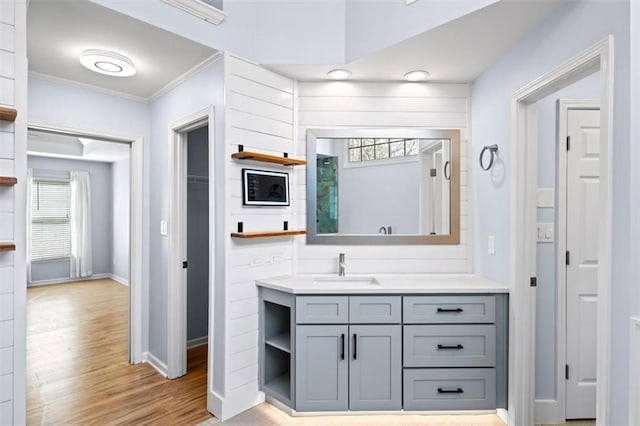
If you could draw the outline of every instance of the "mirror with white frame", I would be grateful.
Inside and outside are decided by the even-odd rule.
[[[312,244],[459,244],[459,192],[459,130],[407,129],[351,129],[307,129],[307,243]]]

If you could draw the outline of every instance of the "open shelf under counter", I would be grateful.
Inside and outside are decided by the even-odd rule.
[[[249,232],[237,232],[231,233],[231,238],[249,239],[254,238],[277,237],[287,236],[302,235],[306,234],[306,230],[279,230],[277,231],[271,231]]]
[[[273,392],[287,399],[291,399],[291,379],[290,372],[287,372],[265,383],[264,386]]]
[[[248,151],[239,151],[241,152],[233,153],[231,157],[237,160],[250,160],[269,163],[278,164],[286,166],[306,165],[306,161],[304,160],[286,157],[284,156],[276,156],[267,154]]]
[[[290,332],[286,331],[288,332],[269,338],[265,339],[265,343],[270,346],[288,353],[291,353],[291,339]]]

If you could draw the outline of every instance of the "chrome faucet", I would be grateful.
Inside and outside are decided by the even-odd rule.
[[[338,276],[345,276],[345,266],[346,268],[345,259],[345,254],[343,253],[339,253],[338,266]]]
[[[381,226],[378,231],[379,234],[385,234],[385,235],[387,234],[387,230],[385,226]]]

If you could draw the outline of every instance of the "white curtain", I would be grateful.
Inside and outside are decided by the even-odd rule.
[[[27,172],[27,183],[26,181],[27,194],[26,198],[27,202],[27,216],[26,225],[27,233],[26,237],[27,263],[27,282],[30,283],[31,281],[31,259],[32,255],[31,250],[32,219],[32,196],[33,174],[33,169],[28,169]]]
[[[92,244],[91,221],[91,201],[90,178],[89,173],[85,171],[74,171],[70,173],[70,189],[71,193],[70,204],[71,246],[71,270],[70,272],[71,278],[86,277],[93,274],[92,267]]]

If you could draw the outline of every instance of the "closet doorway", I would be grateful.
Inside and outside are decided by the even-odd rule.
[[[167,377],[171,379],[183,376],[193,369],[206,368],[211,372],[213,355],[212,351],[213,301],[214,254],[212,248],[215,240],[213,183],[212,179],[214,175],[213,158],[214,113],[213,108],[207,108],[172,124],[169,129],[171,140],[169,153],[170,185],[170,207],[168,223],[162,223],[162,230],[167,232],[169,239],[168,287],[167,304],[168,333],[167,338]]]

